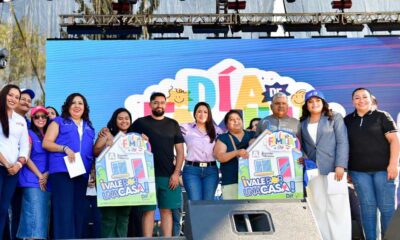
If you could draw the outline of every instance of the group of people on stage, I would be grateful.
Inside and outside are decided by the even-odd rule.
[[[181,177],[189,200],[213,200],[222,173],[222,199],[238,199],[238,158],[249,158],[247,147],[264,131],[284,130],[295,134],[301,142],[303,157],[298,160],[298,164],[303,164],[306,158],[315,162],[320,174],[308,183],[308,199],[323,239],[351,239],[351,221],[349,194],[327,194],[327,174],[333,172],[336,180],[340,181],[348,172],[357,194],[361,208],[362,223],[366,239],[377,239],[376,225],[380,222],[382,234],[386,230],[396,208],[396,182],[398,178],[399,144],[398,130],[391,116],[373,106],[372,95],[368,89],[362,88],[355,89],[352,94],[352,100],[355,110],[344,118],[331,110],[322,92],[314,89],[306,93],[300,121],[288,116],[288,100],[286,94],[278,93],[273,96],[271,105],[272,115],[257,120],[258,125],[244,129],[241,111],[231,109],[225,116],[224,121],[227,131],[223,132],[214,122],[209,104],[203,101],[196,104],[193,112],[194,122],[179,125],[177,121],[165,116],[166,96],[158,91],[150,96],[151,115],[136,119],[133,123],[131,113],[125,108],[116,109],[106,127],[101,129],[96,137],[89,115],[89,106],[84,96],[78,93],[70,94],[63,104],[60,117],[55,108],[31,107],[34,92],[28,89],[22,90],[16,85],[6,85],[0,92],[0,236],[3,236],[9,220],[12,227],[10,231],[11,236],[23,239],[70,238],[83,238],[87,227],[87,217],[84,212],[88,184],[94,186],[94,160],[105,148],[113,143],[114,136],[119,132],[137,132],[150,142],[154,159],[156,194],[161,216],[161,228],[164,236],[172,236],[176,210],[182,207]],[[101,237],[126,237],[132,211],[139,211],[141,220],[134,222],[141,225],[142,236],[149,237],[153,235],[155,206],[122,207],[101,207]],[[81,157],[87,173],[70,179],[64,158],[73,163],[77,157]],[[12,209],[12,219],[8,220],[10,204]],[[30,109],[31,122],[25,117]],[[381,217],[377,220],[377,209]],[[186,143],[186,154],[183,150]],[[217,161],[221,164],[218,170]]]

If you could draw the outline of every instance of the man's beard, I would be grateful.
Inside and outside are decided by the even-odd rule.
[[[153,115],[157,117],[159,117],[163,116],[165,112],[164,113],[164,109],[153,109],[152,112]]]

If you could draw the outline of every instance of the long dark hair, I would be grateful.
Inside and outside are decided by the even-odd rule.
[[[352,98],[353,98],[356,92],[361,90],[365,90],[370,96],[371,98],[372,96],[372,94],[370,90],[366,88],[362,87],[358,88],[355,88],[357,89],[353,90],[352,94]]]
[[[82,94],[78,93],[73,93],[69,95],[65,101],[62,107],[62,111],[61,116],[64,120],[67,120],[71,116],[69,112],[69,109],[71,106],[74,98],[78,96],[82,98],[84,105],[84,111],[81,118],[86,121],[87,121],[90,126],[92,127],[92,124],[89,118],[89,114],[90,110],[86,99]]]
[[[12,84],[8,84],[1,89],[0,94],[0,119],[3,132],[4,135],[7,139],[9,136],[9,123],[7,111],[7,95],[8,95],[10,90],[13,89],[17,89],[21,94],[21,92],[18,86]]]
[[[251,130],[253,126],[252,127],[253,123],[253,122],[258,121],[262,120],[260,119],[262,118],[255,118],[251,119],[251,120],[248,127],[246,128],[249,130]]]
[[[113,136],[114,136],[120,131],[117,126],[117,119],[118,115],[122,112],[127,112],[129,116],[130,120],[131,121],[132,121],[132,117],[130,112],[125,108],[119,108],[114,111],[110,120],[108,121],[107,126],[107,127],[110,131]]]
[[[320,98],[323,103],[322,112],[321,110],[321,115],[327,116],[329,121],[333,119],[333,113],[331,109],[329,109],[329,105],[324,99]],[[309,101],[305,101],[305,102],[302,107],[302,114],[300,118],[300,121],[303,121],[307,119],[311,114],[308,109],[307,106],[307,102]]]
[[[205,106],[207,108],[208,114],[207,119],[205,124],[207,135],[208,135],[210,139],[210,143],[212,143],[216,138],[216,133],[214,123],[213,121],[211,109],[208,103],[204,102],[198,102],[195,106],[193,113],[194,118],[196,119],[196,117],[195,117],[197,109],[201,106]]]
[[[54,111],[56,115],[57,118],[59,115],[58,111],[52,106],[47,106],[46,109],[50,109],[49,108],[53,110],[54,110]]]
[[[229,120],[230,115],[235,114],[237,114],[241,119],[243,122],[243,118],[241,112],[237,110],[233,109],[231,109],[231,110],[227,112],[224,118],[224,123],[226,127]]]
[[[30,128],[39,138],[42,142],[43,138],[44,133],[45,134],[49,125],[50,121],[49,116],[48,118],[48,113],[47,116],[45,127],[44,125],[43,130],[43,135],[41,133],[39,129],[35,124],[33,118],[32,120]],[[35,116],[31,116],[32,118]],[[38,112],[40,112],[39,110]]]

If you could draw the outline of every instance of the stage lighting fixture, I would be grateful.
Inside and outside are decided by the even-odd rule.
[[[283,27],[286,32],[308,32],[315,31],[320,32],[321,27],[321,23],[285,23],[284,22]]]
[[[0,0],[0,3],[5,2],[11,2],[13,0]]]
[[[228,9],[238,10],[242,10],[246,8],[246,1],[240,1],[236,0],[235,2],[229,2],[228,0],[228,6],[227,4]]]
[[[364,37],[374,37],[374,38],[378,37],[393,38],[399,38],[400,36],[400,35],[392,34],[394,35],[364,35]]]
[[[67,29],[67,33],[71,35],[100,35],[104,34],[109,35],[140,35],[142,32],[142,27],[130,26],[80,26],[76,25],[74,26],[68,26]]]
[[[347,38],[347,35],[327,35],[325,36],[311,36],[311,38]]]
[[[155,38],[151,38],[154,40],[189,40],[189,37],[153,37]]]
[[[229,36],[225,37],[206,37],[206,39],[218,40],[221,39],[241,39],[241,37],[239,36],[234,36],[230,37]]]
[[[387,31],[391,32],[392,31],[396,31],[400,30],[400,22],[372,22],[367,24],[368,26],[372,32],[379,31]]]
[[[352,1],[350,0],[340,0],[336,1],[332,1],[331,4],[333,9],[348,9],[352,7]]]
[[[266,33],[276,32],[278,28],[279,27],[275,24],[269,23],[263,23],[261,24],[243,24],[232,26],[231,29],[234,32],[240,32],[238,31],[247,32],[268,32]]]
[[[294,36],[260,36],[257,38],[262,39],[285,39],[294,38]]]
[[[170,24],[166,25],[149,25],[147,26],[149,34],[150,33],[157,33],[161,34],[174,33],[179,34],[183,33],[184,30],[184,26],[182,25],[173,25]]]
[[[0,68],[5,68],[7,65],[7,59],[9,55],[9,53],[7,49],[3,48],[4,49],[0,49]]]
[[[195,24],[197,25],[192,25],[192,30],[194,34],[212,34],[210,33],[219,34],[227,34],[229,30],[229,26],[225,26],[217,24]]]
[[[348,23],[344,24],[340,23],[326,23],[325,26],[327,32],[358,32],[363,31],[364,27],[364,25],[362,24],[356,24]]]

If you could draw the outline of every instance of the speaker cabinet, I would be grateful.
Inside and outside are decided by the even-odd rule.
[[[399,240],[400,238],[400,208],[397,208],[397,209],[391,220],[387,230],[384,236],[384,240]]]
[[[185,220],[185,235],[187,239],[200,240],[212,240],[219,239],[236,240],[281,239],[322,239],[307,202],[299,200],[256,200],[252,201],[246,200],[225,200],[221,201],[189,201],[188,206],[188,211]]]

